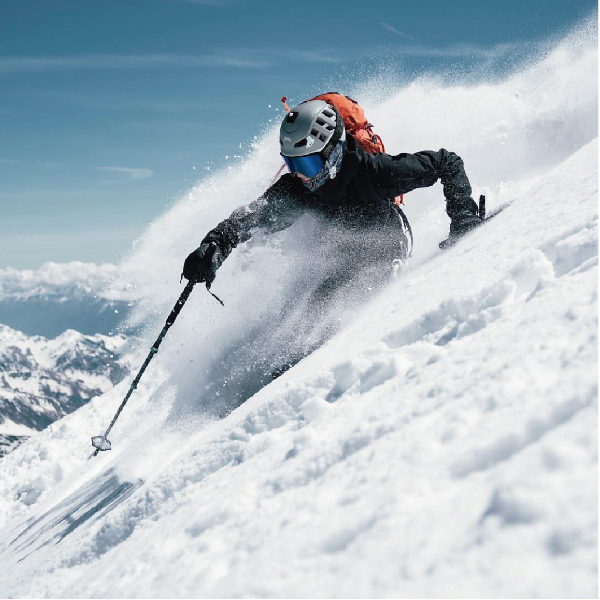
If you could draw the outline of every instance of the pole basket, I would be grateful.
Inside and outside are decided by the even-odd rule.
[[[91,439],[93,447],[96,449],[96,452],[101,451],[107,451],[111,450],[111,442],[104,436],[100,435],[98,436],[93,436]]]

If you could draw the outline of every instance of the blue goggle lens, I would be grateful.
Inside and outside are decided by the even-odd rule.
[[[319,154],[310,154],[310,155],[294,157],[283,156],[284,161],[291,173],[300,173],[307,177],[312,179],[314,177],[321,171],[325,163],[323,157]]]

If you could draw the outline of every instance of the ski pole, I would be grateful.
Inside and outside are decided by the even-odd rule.
[[[168,317],[164,326],[161,332],[151,348],[149,353],[112,420],[104,435],[94,436],[90,439],[95,450],[92,456],[96,456],[100,451],[106,451],[111,449],[111,443],[107,437],[125,406],[133,392],[136,388],[144,372],[154,356],[158,351],[160,345],[170,327],[172,326],[192,291],[196,282],[190,281],[186,286]]]

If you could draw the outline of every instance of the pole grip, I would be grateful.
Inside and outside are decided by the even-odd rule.
[[[167,319],[166,322],[167,327],[170,327],[175,321],[177,317],[181,311],[191,292],[195,284],[195,283],[190,280],[184,289]]]

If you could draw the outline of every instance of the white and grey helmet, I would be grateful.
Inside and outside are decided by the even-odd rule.
[[[280,151],[283,156],[296,157],[317,153],[321,153],[327,159],[339,141],[345,141],[346,135],[343,120],[335,108],[322,100],[311,100],[302,103],[293,109],[285,116],[280,129]]]

